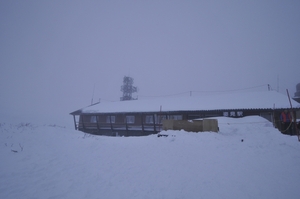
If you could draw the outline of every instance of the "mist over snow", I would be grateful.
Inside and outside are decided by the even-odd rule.
[[[296,136],[282,135],[269,121],[257,116],[236,119],[221,117],[217,118],[219,123],[220,130],[217,134],[212,132],[192,133],[181,131],[162,131],[169,137],[158,137],[154,135],[142,137],[116,137],[96,136],[55,125],[36,125],[32,123],[11,124],[7,123],[0,123],[0,198],[89,198],[108,198],[112,199],[129,198],[166,198],[170,199],[179,198],[193,199],[206,198],[241,198],[246,199],[250,198],[295,199],[300,198],[299,186],[300,182],[300,145]]]
[[[300,1],[167,1],[84,1],[80,0],[66,1],[28,1],[0,1],[0,70],[0,199],[38,199],[42,198],[131,199],[171,199],[244,198],[299,199],[300,171],[300,145],[296,137],[281,134],[271,123],[259,117],[247,117],[238,119],[218,118],[220,132],[189,133],[182,131],[163,131],[168,137],[153,135],[142,137],[115,137],[95,136],[74,130],[73,118],[70,113],[100,100],[99,111],[115,106],[112,102],[119,101],[122,94],[120,89],[124,75],[132,77],[138,90],[136,104],[159,97],[165,101],[164,110],[173,104],[166,97],[182,97],[197,96],[205,98],[209,95],[273,90],[286,95],[287,88],[294,97],[295,87],[299,82],[300,46]],[[220,97],[221,101],[206,101],[213,106],[233,102]],[[181,102],[173,100],[176,107],[186,104],[184,108],[194,105],[186,101]],[[141,111],[140,106],[135,109],[128,105],[129,111]],[[161,102],[151,110],[159,110]],[[150,109],[150,103],[142,108]],[[238,102],[250,102],[244,99]],[[94,111],[87,108],[83,111]]]
[[[146,1],[126,0],[108,1],[56,0],[46,1],[28,0],[24,1],[2,0],[0,4],[0,67],[1,71],[0,86],[0,122],[26,122],[44,124],[56,124],[73,128],[73,121],[69,113],[96,102],[119,101],[122,96],[120,89],[124,76],[131,76],[139,92],[133,96],[139,99],[152,99],[156,96],[176,95],[182,97],[197,93],[203,95],[212,92],[225,92],[235,90],[265,91],[269,88],[285,94],[288,88],[292,97],[299,82],[300,50],[300,1],[294,0],[287,1],[277,0],[252,1],[220,0],[211,1],[197,0],[184,1],[180,0],[158,0]]]

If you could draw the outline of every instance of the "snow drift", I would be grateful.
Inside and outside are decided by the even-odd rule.
[[[276,198],[280,199],[285,198],[296,199],[300,198],[299,186],[300,182],[300,144],[295,136],[283,135],[266,120],[256,116],[237,119],[218,118],[220,133],[205,132],[201,133],[190,133],[182,131],[166,131],[161,133],[169,135],[168,137],[158,137],[154,135],[143,137],[116,137],[94,136],[57,126],[36,126],[32,124],[21,124],[15,125],[2,123],[0,127],[0,198],[118,198],[185,198],[189,199],[194,198]]]

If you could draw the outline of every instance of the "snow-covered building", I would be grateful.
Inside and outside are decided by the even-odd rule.
[[[147,100],[139,100],[97,103],[70,113],[74,119],[75,129],[92,134],[117,136],[115,135],[136,136],[147,135],[160,132],[162,125],[162,121],[166,119],[185,120],[222,116],[235,118],[253,115],[259,115],[273,122],[275,127],[280,127],[279,116],[283,110],[288,109],[292,111],[295,117],[299,114],[300,104],[292,99],[289,99],[288,96],[274,91],[267,91],[263,92],[249,92],[214,94],[198,96],[181,97],[173,98],[163,98]]]

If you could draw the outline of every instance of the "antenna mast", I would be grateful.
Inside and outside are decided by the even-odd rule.
[[[92,96],[91,102],[91,106],[93,103],[94,93],[95,89],[95,85],[94,83]]]
[[[277,92],[279,92],[279,75],[277,75]]]

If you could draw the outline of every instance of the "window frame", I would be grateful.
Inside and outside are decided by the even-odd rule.
[[[145,124],[153,124],[154,123],[153,116],[154,115],[146,115],[145,120]]]
[[[135,116],[133,115],[126,115],[125,119],[125,123],[130,124],[134,124],[135,122]]]
[[[180,114],[176,115],[171,115],[170,114],[169,119],[174,120],[183,120],[183,115],[178,115]]]
[[[115,116],[106,116],[106,123],[115,123]]]
[[[90,117],[90,123],[97,123],[97,116],[94,116],[94,115]]]

